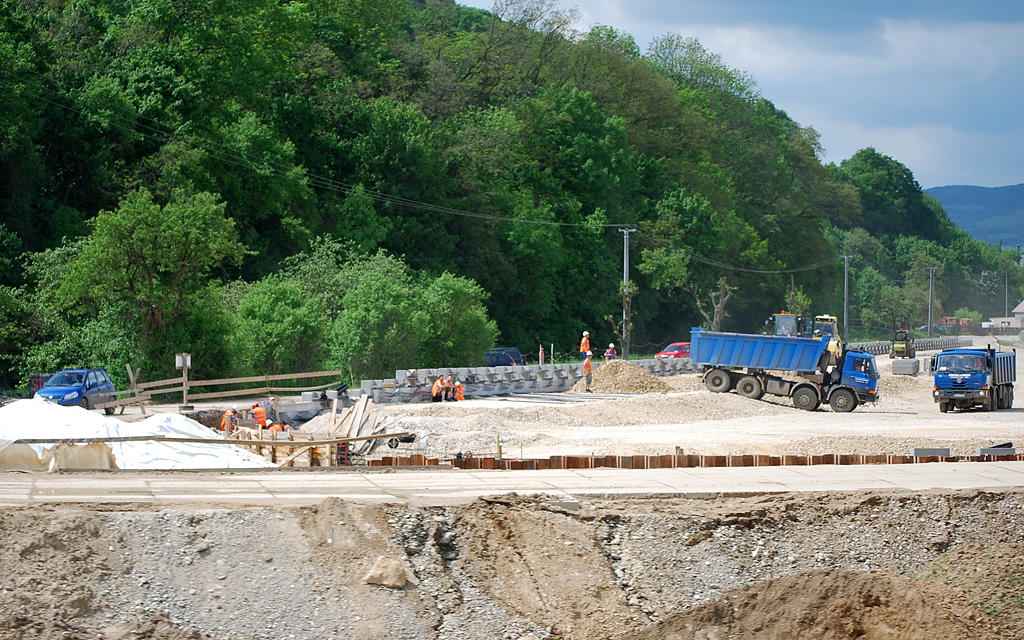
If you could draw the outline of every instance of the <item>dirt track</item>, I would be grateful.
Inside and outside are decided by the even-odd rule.
[[[940,414],[931,396],[931,376],[891,376],[891,360],[884,356],[877,359],[881,375],[878,403],[862,405],[850,414],[833,413],[827,406],[810,413],[794,408],[788,399],[767,395],[759,402],[732,394],[712,394],[704,388],[698,373],[653,380],[665,384],[670,391],[567,404],[495,400],[473,400],[462,403],[399,405],[387,408],[393,430],[419,433],[419,443],[407,449],[447,458],[471,450],[475,455],[494,454],[500,440],[505,457],[544,458],[553,455],[616,455],[673,453],[678,446],[686,452],[713,455],[737,454],[804,455],[831,454],[908,454],[911,447],[950,447],[952,455],[973,455],[977,447],[1016,441],[1024,446],[1024,402],[1012,410],[987,413],[974,411]],[[616,391],[615,385],[603,388],[600,367],[594,378],[594,389]],[[1018,362],[1018,378],[1024,362]]]
[[[115,504],[54,505],[0,510],[0,637],[57,639],[212,638],[227,640],[353,638],[623,638],[652,640],[754,638],[1024,638],[1024,560],[1024,491],[919,493],[884,492],[757,496],[711,500],[651,499],[593,499],[570,511],[543,497],[499,496],[462,506],[421,508],[328,501],[312,508],[225,508],[215,504],[159,509]],[[927,378],[892,378],[883,359],[882,402],[847,414],[801,412],[782,402],[760,402],[698,390],[695,375],[670,379],[674,392],[563,405],[480,402],[397,408],[390,414],[397,425],[422,427],[419,446],[433,452],[488,451],[499,434],[506,455],[599,452],[665,453],[677,446],[698,453],[904,453],[909,446],[950,446],[957,452],[1020,438],[1021,410],[939,414],[931,400]],[[367,573],[381,557],[409,581],[402,589],[366,583]]]

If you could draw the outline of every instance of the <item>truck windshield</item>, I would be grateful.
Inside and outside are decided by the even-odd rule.
[[[985,371],[985,360],[983,356],[975,354],[952,354],[938,356],[936,363],[936,371],[942,373],[973,373]]]

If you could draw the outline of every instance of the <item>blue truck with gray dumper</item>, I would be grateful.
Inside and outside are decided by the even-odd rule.
[[[704,370],[704,384],[710,391],[722,393],[734,390],[742,396],[759,400],[766,393],[793,399],[794,407],[813,411],[825,402],[836,412],[852,412],[860,403],[873,402],[877,399],[878,371],[873,354],[853,350],[837,351],[832,336],[800,337],[715,332],[694,328],[691,333],[691,362]]]
[[[933,399],[938,404],[940,412],[945,413],[952,409],[968,409],[979,406],[986,411],[1013,408],[1013,386],[1016,379],[1016,351],[1001,352],[988,348],[960,348],[944,350],[932,358],[930,362],[934,377],[933,386]]]

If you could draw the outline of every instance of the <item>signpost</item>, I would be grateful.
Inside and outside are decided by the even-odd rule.
[[[191,354],[187,353],[180,353],[175,355],[176,368],[182,371],[183,378],[182,385],[183,401],[179,408],[179,412],[186,411],[191,411],[194,407],[188,404],[188,371],[191,366]]]

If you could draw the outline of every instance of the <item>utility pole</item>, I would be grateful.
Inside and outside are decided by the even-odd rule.
[[[930,275],[929,303],[928,320],[928,338],[932,338],[933,326],[934,293],[934,280],[936,267],[929,267]]]
[[[623,233],[624,238],[623,253],[623,303],[622,326],[622,359],[628,359],[628,354],[630,342],[629,337],[629,319],[627,316],[627,306],[628,302],[627,298],[630,294],[628,290],[629,284],[629,234],[636,231],[636,227],[622,227],[618,230]]]
[[[848,344],[848,287],[849,255],[843,255],[844,263],[844,296],[843,319],[843,342]]]

